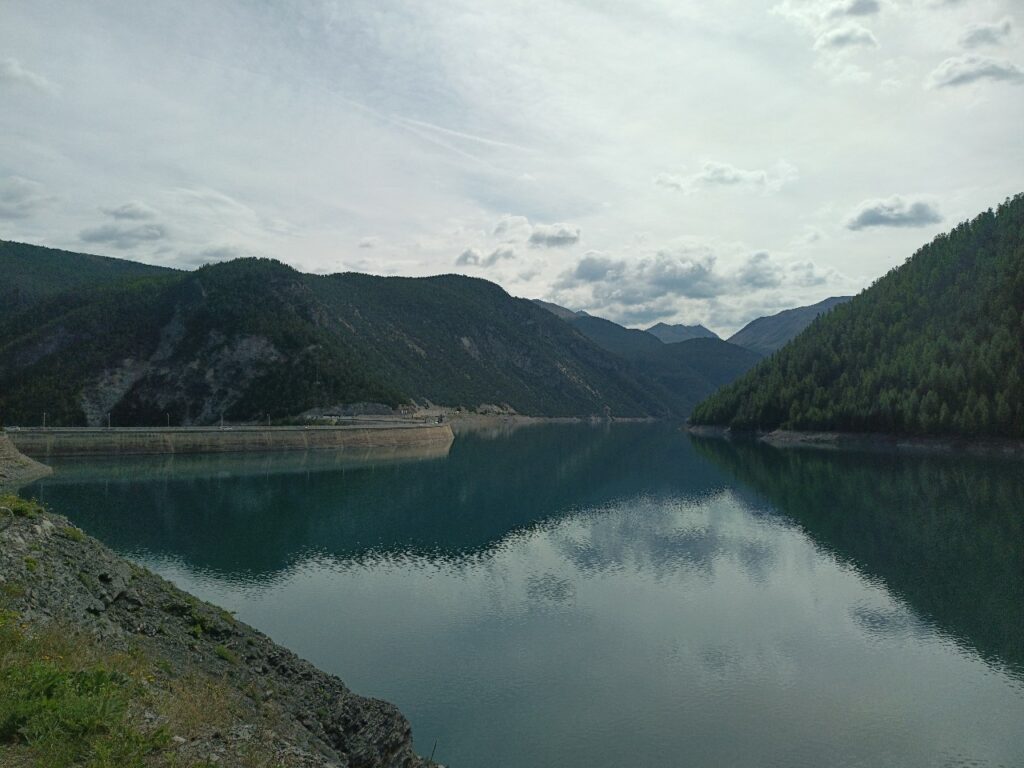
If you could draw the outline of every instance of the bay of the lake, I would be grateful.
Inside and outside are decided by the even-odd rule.
[[[393,701],[412,722],[418,751],[454,768],[664,766],[816,768],[847,766],[1024,766],[1024,467],[1018,462],[963,458],[813,452],[691,438],[672,425],[533,425],[462,434],[447,453],[428,455],[268,454],[53,460],[58,474],[24,489],[113,548],[265,632],[365,695]]]

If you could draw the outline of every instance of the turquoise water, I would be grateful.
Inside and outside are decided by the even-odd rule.
[[[60,461],[57,475],[26,489],[118,550],[237,615],[344,680],[358,693],[393,700],[412,721],[418,749],[452,766],[1024,766],[1024,474],[1018,462],[791,452],[691,438],[664,425],[540,426],[459,437],[446,455],[337,457],[325,454]]]

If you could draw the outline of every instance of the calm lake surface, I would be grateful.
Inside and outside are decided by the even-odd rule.
[[[358,693],[392,700],[411,719],[418,750],[454,767],[767,766],[1024,766],[1024,465],[1011,462],[799,452],[694,439],[665,425],[554,425],[460,436],[448,452],[433,456],[338,457],[324,453],[57,461],[58,475],[25,489],[122,553],[237,615],[344,681]]]

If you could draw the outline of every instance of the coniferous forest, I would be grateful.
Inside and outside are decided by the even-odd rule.
[[[1024,438],[1024,193],[934,239],[851,301],[816,319],[799,337],[733,383],[721,389],[697,406],[690,418],[692,424],[763,430],[782,429],[897,433],[911,435],[950,435]]]

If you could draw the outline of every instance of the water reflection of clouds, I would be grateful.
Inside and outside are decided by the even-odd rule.
[[[746,513],[728,492],[698,502],[634,498],[608,508],[583,512],[575,517],[576,524],[560,530],[557,545],[563,556],[584,574],[591,576],[623,569],[652,572],[663,578],[681,571],[707,580],[713,577],[716,561],[722,558],[735,562],[750,579],[757,582],[766,582],[778,559],[776,527],[783,525],[772,517],[753,517]]]
[[[921,639],[932,634],[935,630],[905,608],[898,605],[884,606],[880,607],[861,604],[853,606],[850,610],[850,615],[855,624],[861,628],[868,636],[876,639],[895,640]]]
[[[528,600],[532,602],[562,604],[568,603],[575,597],[576,587],[568,578],[552,573],[532,574],[527,578],[526,587],[526,595]]]

